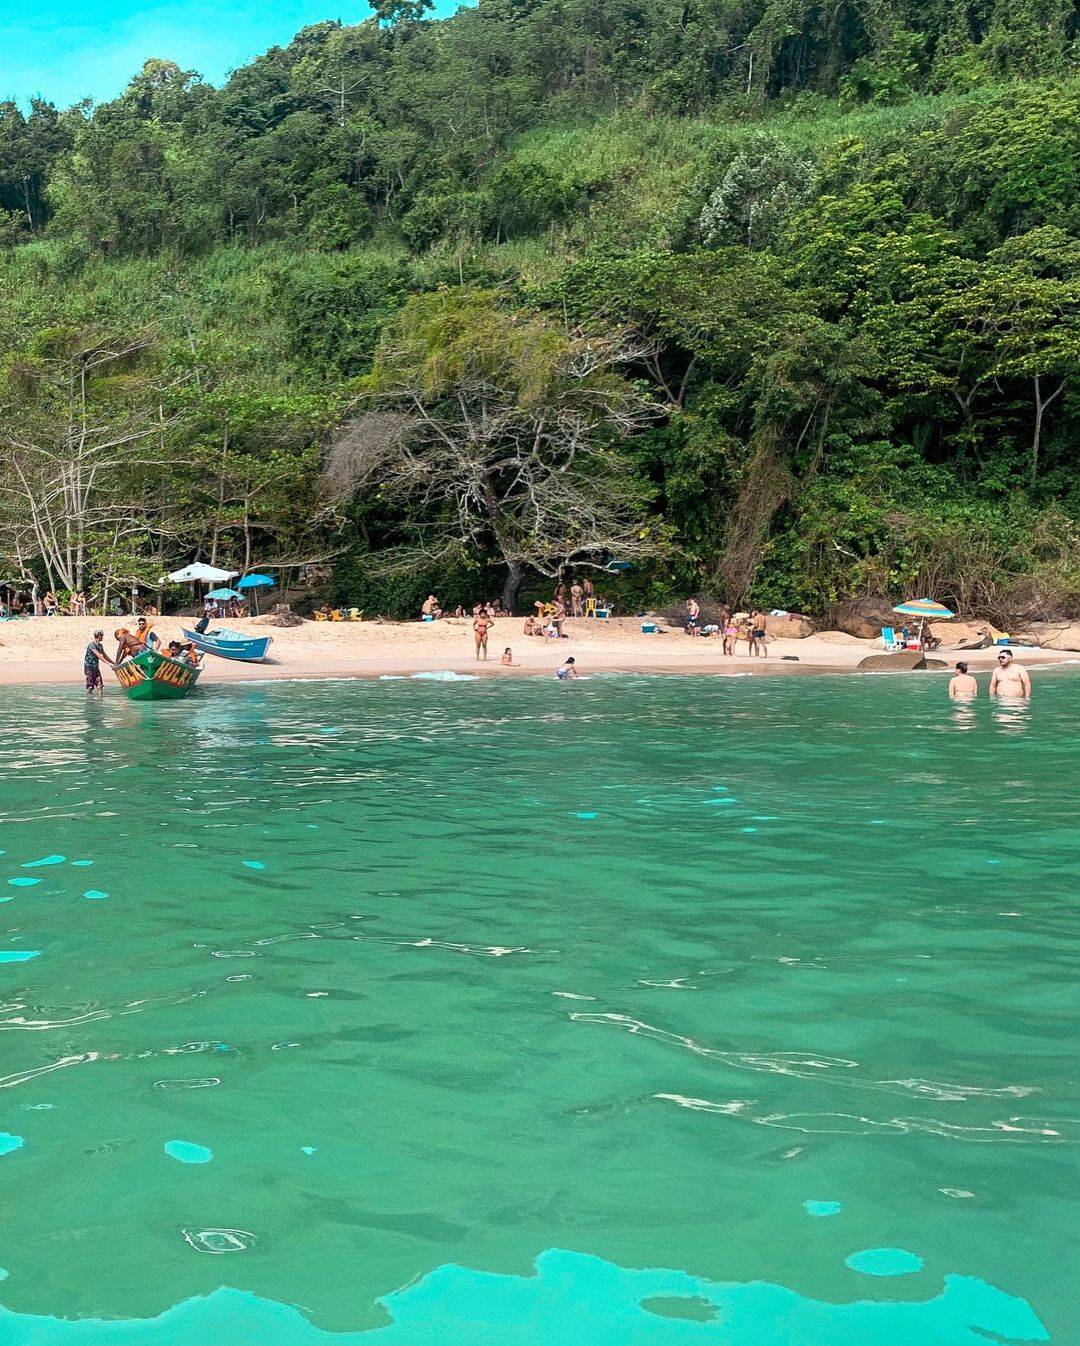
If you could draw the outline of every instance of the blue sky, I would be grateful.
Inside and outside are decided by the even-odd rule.
[[[63,106],[88,95],[98,101],[116,96],[147,57],[169,58],[214,82],[272,45],[285,43],[303,26],[329,18],[356,23],[371,14],[364,0],[174,0],[172,4],[156,0],[0,0],[0,98],[13,96],[21,102],[38,93]],[[438,7],[443,13],[456,6],[445,2]]]

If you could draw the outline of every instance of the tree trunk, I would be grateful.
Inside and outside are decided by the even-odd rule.
[[[507,561],[507,573],[502,592],[501,601],[503,609],[509,612],[513,612],[516,606],[519,592],[524,579],[525,571],[521,563],[517,561]]]

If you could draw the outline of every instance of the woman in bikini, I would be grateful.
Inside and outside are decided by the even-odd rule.
[[[723,655],[734,656],[736,643],[739,631],[738,625],[729,608],[723,607],[721,615],[721,627],[723,639]]]
[[[493,620],[485,615],[478,615],[473,622],[473,628],[475,635],[477,660],[481,660],[481,652],[485,662],[488,657],[488,637],[490,629],[493,624]]]

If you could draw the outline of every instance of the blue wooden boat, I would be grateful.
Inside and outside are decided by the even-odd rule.
[[[184,629],[183,633],[186,640],[190,641],[201,651],[228,659],[246,662],[260,662],[264,660],[271,642],[271,637],[250,637],[236,631],[225,628],[214,628],[201,634],[197,631]]]

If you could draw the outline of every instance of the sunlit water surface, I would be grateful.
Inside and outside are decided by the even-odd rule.
[[[213,686],[180,705],[88,704],[74,691],[2,690],[0,699],[0,1340],[7,1346],[333,1346],[676,1346],[984,1346],[988,1342],[1080,1342],[1077,1245],[1080,1023],[1077,1014],[1080,676],[1042,673],[1032,707],[949,706],[939,676],[364,683]]]

